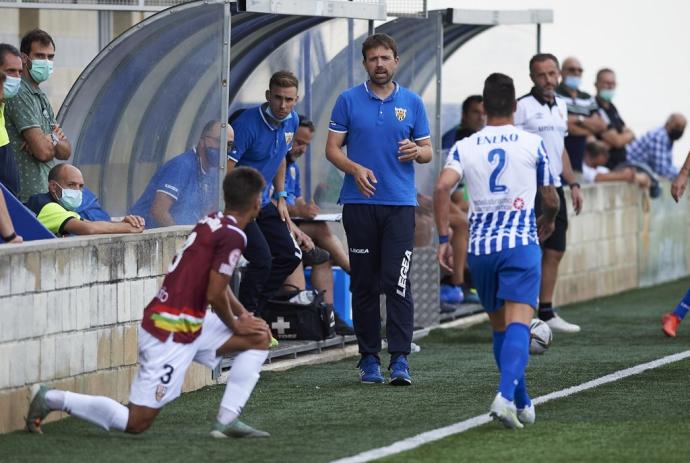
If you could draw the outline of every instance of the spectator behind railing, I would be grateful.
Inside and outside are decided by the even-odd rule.
[[[195,148],[191,148],[168,161],[156,172],[138,201],[132,206],[130,213],[144,217],[148,228],[185,224],[193,224],[218,206],[218,182],[220,155],[220,121],[211,121],[206,124]],[[227,129],[227,137],[228,153],[232,149],[234,141],[234,131],[228,124]]]
[[[635,165],[648,166],[654,174],[672,180],[678,175],[679,171],[673,164],[673,153],[672,151],[674,142],[681,138],[684,132],[687,121],[683,114],[675,113],[669,116],[664,126],[651,130],[632,142],[627,147],[627,161]]]
[[[650,192],[650,196],[655,197],[654,192],[658,190],[658,182],[643,172],[637,172],[635,168],[631,167],[626,167],[613,171],[606,167],[609,157],[608,148],[601,142],[593,141],[586,144],[583,161],[582,178],[583,183],[622,181],[630,183],[634,183],[641,189],[646,190],[655,185],[657,186]]]
[[[597,110],[597,104],[593,96],[578,89],[582,82],[583,67],[579,60],[573,57],[568,57],[562,62],[561,74],[562,78],[556,94],[566,101],[568,116],[568,134],[565,138],[565,148],[570,158],[572,169],[581,173],[585,146],[588,137],[598,136],[606,130],[607,125],[602,119]]]
[[[49,171],[47,193],[32,195],[26,206],[35,213],[42,224],[57,236],[72,235],[110,234],[125,233],[140,233],[144,230],[145,222],[142,217],[131,215],[125,217],[121,222],[101,221],[89,221],[80,216],[76,211],[82,204],[82,191],[84,187],[84,180],[80,170],[69,164],[58,164]]]
[[[5,101],[15,97],[18,92],[21,83],[22,63],[19,51],[13,46],[8,44],[0,43],[0,73],[5,75],[4,81],[1,85],[3,90]],[[17,166],[15,158],[9,144],[10,140],[5,126],[4,109],[4,103],[0,103],[0,181],[13,195],[18,196],[19,188],[19,182]]]
[[[55,160],[68,160],[72,151],[71,145],[59,126],[47,97],[38,85],[48,80],[52,73],[55,54],[55,43],[49,34],[37,28],[25,35],[21,42],[21,49],[23,64],[23,72],[21,84],[17,95],[8,101],[5,110],[6,126],[10,139],[11,148],[17,161],[20,188],[19,199],[24,203],[33,195],[46,192],[49,171],[55,164]]]
[[[21,236],[18,236],[15,232],[12,222],[7,209],[2,190],[0,190],[0,235],[5,243],[20,243],[23,241]],[[2,114],[4,103],[4,85],[6,81],[6,75],[0,70],[0,145],[7,142],[6,131],[4,134],[4,123],[2,118]]]
[[[596,101],[599,109],[599,114],[607,125],[607,129],[597,137],[608,146],[610,155],[607,167],[612,170],[618,165],[626,161],[626,145],[632,141],[635,137],[634,133],[626,126],[617,109],[612,102],[614,98],[617,85],[616,76],[613,70],[605,68],[598,71],[595,84],[597,91]]]

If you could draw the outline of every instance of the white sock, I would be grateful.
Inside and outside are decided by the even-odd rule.
[[[249,398],[259,378],[259,374],[262,366],[268,355],[268,351],[251,349],[243,352],[236,356],[234,360],[228,376],[228,380],[220,406],[219,412],[217,418],[221,424],[227,425],[238,417]]]
[[[46,402],[48,406],[51,410],[63,410],[64,407],[65,393],[64,391],[53,389],[46,391],[45,398]]]
[[[92,396],[64,391],[64,403],[62,410],[73,416],[98,426],[106,430],[114,429],[120,431],[125,431],[129,416],[129,409],[123,405],[112,399],[101,396]]]

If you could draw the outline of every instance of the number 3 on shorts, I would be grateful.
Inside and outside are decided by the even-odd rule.
[[[160,379],[162,384],[166,385],[171,381],[172,375],[174,371],[174,367],[168,364],[164,364],[164,368],[166,372]]]

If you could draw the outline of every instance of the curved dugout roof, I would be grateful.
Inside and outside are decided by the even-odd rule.
[[[104,206],[115,214],[122,214],[137,198],[147,181],[170,153],[179,153],[196,144],[198,135],[206,121],[217,117],[220,106],[220,71],[223,4],[198,1],[180,5],[154,15],[117,38],[90,63],[70,91],[58,115],[61,125],[75,145],[73,162],[84,171],[87,182],[104,201]],[[229,85],[230,102],[235,97],[254,69],[284,42],[331,18],[256,14],[236,11],[233,3],[231,30],[231,81]],[[421,38],[429,34],[414,18],[401,18],[381,25],[376,31],[388,33],[397,38],[403,63],[408,55],[417,57],[414,76],[405,76],[407,67],[401,67],[399,79],[420,94],[435,76],[435,55],[429,52],[427,63],[419,63],[419,47],[429,43]],[[347,87],[348,70],[331,68],[343,65],[346,60],[333,59],[312,82],[313,101],[317,101],[312,116],[317,125],[325,126],[337,94],[333,90]],[[469,40],[491,26],[456,25],[444,20],[444,60]],[[340,54],[349,53],[346,47]]]

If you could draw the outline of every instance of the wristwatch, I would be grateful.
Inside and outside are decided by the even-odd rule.
[[[52,146],[56,146],[58,144],[59,140],[59,139],[55,133],[51,133],[50,136],[52,144]]]
[[[583,115],[578,115],[577,120],[577,124],[579,125],[583,125],[585,119]]]

